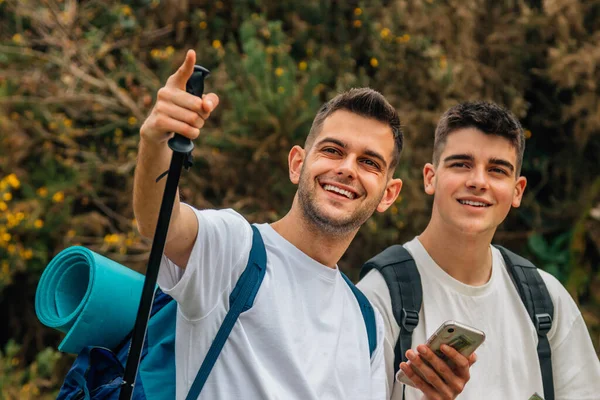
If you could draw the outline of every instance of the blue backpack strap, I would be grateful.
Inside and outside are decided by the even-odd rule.
[[[360,274],[362,279],[371,269],[377,269],[382,275],[388,287],[391,296],[392,310],[394,317],[400,328],[400,332],[395,348],[394,373],[398,372],[400,362],[407,361],[405,352],[412,347],[412,333],[418,324],[419,320],[419,314],[422,304],[422,288],[420,275],[411,254],[401,245],[393,245],[369,260],[363,266]]]
[[[350,280],[345,274],[340,272],[342,276],[352,291],[358,302],[367,331],[370,354],[372,356],[377,346],[377,330],[374,310],[373,310],[372,306],[366,297]]]
[[[552,326],[554,311],[553,303],[547,288],[537,268],[528,260],[512,252],[501,246],[494,245],[502,254],[509,273],[516,287],[520,297],[536,329],[538,337],[538,344],[537,348],[538,358],[541,370],[545,400],[554,400],[555,397],[554,392],[552,366],[551,353],[551,349],[547,335]]]
[[[256,227],[252,224],[253,236],[252,246],[246,268],[239,279],[229,298],[230,308],[203,362],[186,398],[186,400],[196,400],[199,396],[202,389],[216,361],[240,314],[252,307],[255,298],[264,277],[266,270],[267,257],[265,247],[260,233]]]

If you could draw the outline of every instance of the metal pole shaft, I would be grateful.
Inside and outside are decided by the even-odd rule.
[[[173,152],[159,214],[150,254],[136,320],[132,333],[132,340],[124,373],[124,382],[119,395],[119,400],[130,400],[132,395],[139,365],[149,319],[154,298],[156,282],[165,245],[172,211],[183,164],[186,154],[177,152]]]

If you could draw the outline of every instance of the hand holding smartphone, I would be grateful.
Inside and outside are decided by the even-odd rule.
[[[453,348],[465,357],[469,357],[485,340],[485,333],[479,330],[451,320],[443,323],[427,341],[426,344],[438,357],[447,363],[450,367],[454,366],[452,362],[440,349],[441,345],[445,344]],[[406,376],[402,370],[399,370],[395,378],[400,382],[415,387],[411,379]],[[414,371],[427,382],[427,379],[420,374],[417,370]],[[426,363],[428,361],[422,360]]]

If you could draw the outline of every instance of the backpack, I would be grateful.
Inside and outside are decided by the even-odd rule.
[[[394,349],[394,373],[398,372],[400,362],[406,361],[405,352],[412,347],[412,333],[419,322],[419,313],[422,303],[422,290],[421,279],[414,260],[409,252],[402,245],[393,245],[363,264],[360,274],[361,279],[372,269],[377,269],[382,275],[389,289],[391,298],[393,315],[400,328],[399,336]],[[547,335],[551,328],[554,311],[552,300],[546,286],[537,269],[531,262],[501,246],[493,245],[501,252],[510,276],[529,315],[536,329],[539,339],[537,348],[538,358],[541,369],[545,400],[554,400],[554,393],[551,356],[551,350]]]
[[[156,290],[132,398],[136,400],[154,399],[171,400],[175,398],[175,337],[177,305],[173,299],[159,289]],[[97,346],[86,346],[79,352],[61,387],[57,400],[117,400],[123,383],[123,375],[131,341],[131,332],[113,349]],[[212,343],[186,398],[188,400],[197,399],[234,325],[241,313],[251,308],[266,271],[266,252],[262,238],[257,228],[252,224],[253,236],[252,247],[247,265],[230,295],[230,308]],[[376,347],[376,324],[374,310],[364,294],[342,273],[344,279],[351,289],[359,304],[366,327],[371,357]]]

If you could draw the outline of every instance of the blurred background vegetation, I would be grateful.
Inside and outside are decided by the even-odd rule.
[[[427,224],[431,201],[422,191],[421,167],[430,160],[434,127],[441,112],[458,102],[471,99],[488,99],[509,107],[522,121],[528,138],[523,171],[529,181],[523,206],[512,211],[494,239],[524,255],[559,278],[579,304],[598,352],[600,345],[600,9],[600,0],[390,0],[348,1],[322,0],[120,0],[0,0],[0,321],[0,399],[54,398],[73,357],[55,351],[62,335],[41,325],[35,316],[33,298],[41,272],[53,256],[70,245],[81,244],[138,271],[144,270],[150,246],[139,237],[132,211],[131,192],[139,128],[153,104],[157,90],[182,61],[187,48],[196,49],[199,63],[213,71],[205,86],[221,96],[221,104],[196,146],[194,168],[183,176],[181,191],[185,200],[199,207],[234,207],[253,221],[273,221],[286,213],[295,189],[287,179],[287,152],[293,144],[302,143],[319,105],[340,91],[354,86],[370,86],[382,92],[399,110],[406,136],[406,145],[397,174],[405,180],[402,196],[389,212],[372,218],[362,229],[339,265],[355,279],[363,262],[388,245],[409,240]]]

